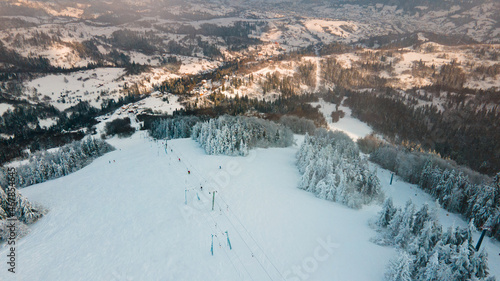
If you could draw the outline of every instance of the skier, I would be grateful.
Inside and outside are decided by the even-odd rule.
[[[201,185],[200,188],[201,192],[203,188]]]
[[[190,174],[190,170],[188,170],[188,174]]]
[[[178,158],[179,162],[181,161],[180,157],[179,160]]]
[[[219,166],[219,169],[221,169],[221,166]]]

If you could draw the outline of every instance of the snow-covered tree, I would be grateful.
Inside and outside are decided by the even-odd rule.
[[[19,188],[53,179],[63,176],[78,170],[87,165],[94,159],[114,149],[114,148],[103,140],[87,137],[80,141],[76,141],[61,147],[56,152],[47,152],[43,151],[35,153],[29,159],[29,163],[17,167],[17,182]],[[4,170],[0,175],[0,185],[7,186],[7,178]],[[5,169],[0,167],[0,170]]]
[[[21,229],[21,233],[17,234],[23,234],[26,228],[25,224],[30,224],[38,220],[43,215],[42,211],[39,207],[34,205],[16,189],[14,193],[15,206],[13,215],[17,221],[17,228]],[[3,226],[6,225],[7,212],[9,205],[8,201],[8,197],[5,191],[0,187],[0,242],[6,239],[7,234],[3,232],[4,228]]]
[[[373,201],[381,201],[383,197],[380,187],[380,183],[375,173],[369,170],[368,163],[360,158],[358,149],[356,145],[349,137],[342,133],[338,132],[329,132],[325,130],[317,130],[314,136],[305,135],[304,141],[301,146],[297,154],[297,166],[302,175],[299,188],[315,193],[318,197],[342,203],[350,207],[358,208]]]
[[[398,253],[398,254],[396,259],[391,261],[388,269],[386,273],[385,280],[390,281],[412,281],[410,270],[410,267],[412,262],[411,258],[405,251]]]
[[[199,143],[202,148],[209,154],[240,155],[248,155],[248,148],[257,147],[285,147],[291,145],[293,140],[293,133],[287,128],[273,122],[253,117],[235,116],[221,116],[221,117],[204,122],[197,123],[193,128],[191,137]]]
[[[388,226],[397,210],[396,209],[393,205],[392,197],[388,197],[384,202],[382,209],[379,213],[379,217],[376,224],[380,227],[386,228]]]

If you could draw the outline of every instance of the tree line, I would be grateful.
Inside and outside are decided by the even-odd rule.
[[[291,145],[293,141],[293,134],[290,129],[282,125],[266,120],[254,117],[238,116],[221,116],[221,117],[204,122],[197,123],[193,128],[191,137],[199,143],[205,151],[209,154],[240,155],[246,155],[249,149],[255,147],[286,147]]]
[[[420,144],[427,150],[434,150],[444,157],[449,157],[460,164],[468,166],[482,173],[493,175],[500,170],[500,115],[500,111],[496,105],[491,107],[464,100],[455,101],[460,95],[449,95],[448,103],[444,103],[444,109],[435,104],[419,105],[418,100],[387,88],[385,92],[363,93],[345,90],[343,91],[347,98],[344,103],[352,109],[353,116],[367,123],[377,131],[384,134],[395,143],[400,143],[408,141]]]
[[[22,157],[26,156],[24,152],[27,148],[32,152],[44,149],[61,146],[72,141],[79,140],[83,138],[85,134],[79,129],[86,128],[89,132],[93,131],[92,127],[98,122],[94,118],[117,109],[124,104],[134,102],[140,99],[140,95],[129,95],[120,97],[118,100],[111,99],[102,101],[100,109],[94,107],[85,101],[79,103],[63,112],[50,105],[43,104],[33,105],[19,104],[15,106],[13,110],[7,110],[0,118],[0,133],[10,136],[10,138],[0,138],[0,165],[18,157]],[[38,119],[53,118],[57,123],[48,128],[40,128]]]
[[[28,231],[26,224],[30,224],[35,222],[43,216],[44,210],[40,207],[33,204],[16,189],[14,195],[15,199],[15,204],[13,216],[15,217],[16,221],[16,233],[18,238],[24,236]],[[8,223],[12,223],[12,221],[7,222],[7,210],[9,209],[11,201],[9,203],[9,198],[4,189],[8,186],[2,185],[2,188],[0,188],[0,242],[4,242],[8,239],[10,234],[7,230]]]
[[[500,207],[500,172],[492,179],[464,167],[457,166],[435,155],[422,152],[418,150],[410,151],[406,149],[399,149],[393,146],[381,146],[370,155],[370,160],[395,173],[407,181],[415,184],[438,200],[439,204],[445,209],[451,212],[459,213],[473,222],[474,225],[481,229],[485,227],[491,229],[490,235],[500,240]]]
[[[80,169],[87,165],[96,158],[115,149],[103,140],[88,137],[80,141],[77,141],[64,145],[54,152],[43,151],[32,154],[27,164],[20,165],[17,169],[17,175],[16,182],[18,187],[24,187],[35,184],[40,183],[67,175]],[[6,170],[3,166],[0,170],[0,186],[7,186],[7,175]]]

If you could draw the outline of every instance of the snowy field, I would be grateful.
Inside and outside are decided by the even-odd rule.
[[[16,279],[7,274],[5,262],[0,267],[0,280],[82,280],[362,280],[383,280],[386,264],[396,253],[395,248],[378,246],[368,240],[377,234],[368,225],[380,209],[378,205],[365,206],[360,210],[350,209],[340,204],[316,198],[313,194],[297,188],[300,176],[295,164],[295,155],[304,136],[296,136],[297,144],[288,148],[254,149],[248,157],[209,156],[191,139],[169,140],[167,152],[163,142],[151,141],[140,131],[130,138],[125,139],[113,138],[108,141],[118,149],[101,157],[85,168],[68,176],[22,189],[24,195],[50,210],[47,215],[31,227],[31,233],[19,240],[17,249],[18,261]],[[403,206],[409,198],[418,206],[427,203],[431,206],[436,206],[433,199],[415,186],[401,181],[397,176],[390,186],[390,172],[372,165],[377,172],[386,195],[393,197],[395,205]],[[486,237],[483,245],[489,254],[490,273],[500,276],[500,243]],[[454,225],[467,226],[461,217],[439,209],[439,220],[445,227]],[[358,122],[344,128],[351,136],[362,137],[371,130],[359,128],[362,122],[346,115],[344,122]],[[212,212],[212,194],[216,190],[214,208]],[[0,256],[5,256],[7,252],[4,244]],[[329,110],[328,104],[323,102],[321,107]],[[212,234],[213,238],[213,257],[211,253]],[[480,232],[476,232],[474,237],[477,241]]]
[[[378,246],[368,241],[375,233],[366,223],[380,207],[374,206],[357,211],[338,204],[315,198],[312,194],[298,189],[299,174],[294,164],[297,147],[282,149],[257,149],[249,157],[208,156],[190,139],[170,141],[168,146],[174,150],[166,155],[162,145],[142,138],[139,133],[130,139],[115,139],[111,142],[119,149],[98,159],[84,169],[62,178],[23,189],[25,196],[51,209],[47,216],[33,226],[31,233],[20,241],[18,248],[19,264],[17,280],[350,280],[381,280],[385,265],[395,251],[391,248]],[[207,193],[217,189],[215,210],[211,211],[211,196]],[[212,233],[217,235],[214,239],[214,257],[210,251]],[[228,246],[225,231],[229,234],[232,250]],[[187,188],[187,206],[184,200]],[[0,270],[2,276],[7,270]],[[363,271],[355,270],[361,266]]]
[[[124,74],[123,68],[101,68],[85,71],[81,71],[66,75],[62,74],[53,74],[43,77],[35,79],[27,83],[26,87],[31,92],[35,91],[37,93],[50,98],[50,103],[61,111],[74,105],[80,101],[87,101],[92,105],[99,108],[101,103],[99,98],[101,91],[111,92],[112,91],[117,91],[122,88],[124,82],[118,81],[119,77]]]

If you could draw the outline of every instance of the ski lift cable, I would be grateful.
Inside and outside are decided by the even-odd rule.
[[[248,235],[254,242],[260,250],[264,255],[265,257],[278,273],[280,275],[281,279],[286,280],[286,279],[281,273],[277,267],[272,261],[259,244],[256,240],[251,234],[238,217],[232,210],[229,210],[229,205],[223,198],[222,194],[219,193],[218,197],[228,206],[228,212],[231,212],[238,222],[243,228]],[[199,170],[186,159],[186,161],[185,162],[191,166],[193,171],[196,171],[195,176],[201,181],[200,177],[203,177]],[[233,226],[239,235],[245,243],[249,249],[253,252],[251,249],[245,241],[242,236],[237,230],[235,225],[230,221],[229,217],[227,217],[228,220]],[[221,205],[217,202],[216,203],[220,209],[223,209]],[[219,184],[215,183],[213,184],[217,185]],[[205,178],[205,182],[207,182]],[[223,214],[225,214],[224,211]]]
[[[229,204],[224,200],[222,195],[219,195],[219,199],[221,199],[228,207],[228,212],[232,212],[232,214],[250,237],[261,251],[263,252],[264,256],[268,259],[271,264],[275,269],[284,281],[286,279],[281,273],[276,266],[272,261],[267,255],[266,253],[252,235],[238,217],[230,208],[229,210]]]
[[[275,269],[283,280],[287,280],[284,277],[264,251],[257,242],[251,235],[245,226],[244,229],[260,250]],[[243,241],[247,247],[252,253],[254,252],[245,240],[241,234],[233,223],[225,213],[226,212],[222,212],[228,221],[233,227],[234,229]],[[207,182],[196,167],[193,166],[189,160],[185,159],[185,164],[187,168],[187,165],[191,166],[192,170],[196,172],[196,176],[200,182],[204,180],[201,180],[204,179],[206,183]],[[265,268],[262,264],[258,258],[256,258],[256,259],[271,280],[273,280],[273,279]],[[223,207],[217,202],[216,203],[222,211]],[[227,201],[223,200],[226,204],[228,206]],[[240,220],[239,223],[243,226],[242,222]],[[219,193],[219,196],[222,200],[222,197]],[[182,157],[182,154],[177,151],[177,153],[181,154]],[[200,179],[201,176],[202,179]]]
[[[229,256],[225,248],[222,248],[223,251],[225,255],[230,262],[233,267],[239,276],[242,277],[243,275],[236,267],[234,263],[230,257]],[[251,280],[254,280],[251,275],[250,275],[248,271],[242,263],[244,270],[245,268],[246,273],[249,275]],[[217,235],[215,235],[216,238],[219,243],[219,245],[222,245],[222,243]],[[217,233],[217,229],[214,230],[210,224],[210,228],[212,231],[212,233]]]
[[[232,212],[233,216],[237,219],[239,223],[244,229],[247,234],[253,241],[264,255],[265,257],[274,268],[283,280],[286,280],[276,266],[268,256],[261,246],[259,244],[244,225],[238,218],[235,213],[229,210],[229,206],[226,201],[222,198],[222,195],[219,195],[219,199],[220,199],[225,203],[228,208],[228,213]],[[229,217],[230,216],[226,216],[228,220],[233,226],[236,230],[237,229],[235,225],[234,225]],[[218,203],[217,204],[222,210],[222,206]],[[237,231],[241,238],[243,236]],[[224,212],[222,214],[226,215]]]
[[[252,249],[245,240],[244,238],[233,223],[225,213],[225,212],[222,211],[222,208],[218,202],[217,204],[221,209],[221,213],[226,217],[227,221],[231,224],[233,228],[240,237],[251,253],[256,252],[252,250]],[[267,276],[268,276],[270,280],[273,280],[269,273],[258,258],[256,257],[255,257],[257,261],[262,268],[265,272]]]
[[[222,205],[221,207],[219,203],[217,203],[222,213],[226,219],[231,225],[238,235],[242,240],[251,253],[253,254],[254,252],[247,242],[246,242],[244,237],[243,236],[238,230],[236,226],[234,224],[225,213],[225,212],[222,211]],[[261,262],[257,257],[256,259],[257,261],[262,268],[266,274],[270,279],[271,280],[273,280],[269,273]],[[212,214],[210,213],[209,213],[210,215]]]
[[[236,251],[235,254],[237,258],[241,264],[243,268],[252,281],[254,280],[254,279],[237,253]],[[222,249],[229,260],[231,263],[233,267],[240,277],[242,277],[242,273],[238,270],[224,247]],[[210,216],[217,228],[217,222],[210,212],[209,214]],[[210,228],[212,232],[213,233],[217,233],[217,229],[214,229],[210,224]],[[220,245],[224,244],[222,243],[217,235],[215,235],[216,238]],[[204,217],[206,217],[206,213],[202,212]],[[224,233],[223,232],[219,227],[220,233]],[[177,158],[179,158],[177,154],[176,153]],[[194,189],[190,189],[188,190],[192,190]]]
[[[252,249],[245,240],[244,238],[229,218],[223,211],[222,213],[222,208],[218,202],[217,203],[217,204],[221,210],[222,214],[226,217],[227,220],[232,226],[236,232],[240,237],[251,253],[256,252],[252,250]],[[196,169],[196,176],[200,182],[202,182],[204,178],[199,171],[199,170],[192,165],[189,160],[185,159],[184,163],[183,163],[188,169],[188,165],[191,166],[191,167],[194,172]],[[272,280],[273,280],[269,273],[258,258],[256,258],[257,261],[264,271],[271,281]],[[177,156],[179,156],[183,157],[182,153],[181,153],[177,151],[176,157]],[[212,214],[209,211],[209,215],[213,218]],[[259,247],[261,250],[262,252],[262,248]],[[206,180],[205,178],[205,182],[207,182]],[[214,218],[214,222],[216,222]]]
[[[248,270],[245,265],[242,261],[237,252],[235,251],[234,253],[239,261],[243,267],[246,273],[247,273],[251,280],[255,280],[254,279]],[[216,229],[215,229],[214,233],[217,233],[217,228],[219,229],[220,233],[224,233],[220,227],[218,227],[218,225],[215,219],[209,211],[209,214],[215,224]],[[220,244],[222,243],[220,241],[217,235],[216,237]],[[223,249],[228,257],[229,259],[229,255],[227,253],[225,249]]]
[[[210,212],[208,213],[210,217],[215,224],[215,229],[216,227],[215,231],[210,224],[210,227],[213,231],[213,233],[217,233],[217,232],[221,233],[225,233],[217,226],[219,225],[216,220]],[[235,254],[237,258],[243,267],[246,273],[247,273],[251,280],[255,280],[254,279],[237,253],[236,251]],[[223,249],[225,253],[231,261],[232,263],[232,261],[227,253],[226,249]],[[216,236],[217,240],[218,240],[219,244],[222,244],[218,237],[219,236]],[[204,217],[207,217],[206,216],[205,212],[202,212]],[[218,231],[217,229],[218,227]]]
[[[224,249],[222,249],[225,254],[225,255],[230,262],[232,266],[236,272],[241,278],[243,275],[236,267],[234,263],[227,253],[226,249],[222,248]],[[217,230],[212,228],[212,227],[209,223],[210,231],[213,233],[217,233]],[[222,243],[217,235],[215,235],[216,238],[220,245],[222,245]],[[244,268],[245,270],[249,275],[251,280],[254,280],[245,267]],[[206,213],[202,212],[204,217],[206,217]],[[243,263],[242,265],[244,266]],[[192,190],[191,188],[190,190]]]
[[[262,248],[249,232],[239,219],[238,219],[240,224],[242,225],[247,233],[257,246],[263,253],[265,257],[278,273],[283,280],[286,280],[279,270],[278,270],[276,266],[268,256]],[[240,237],[252,253],[254,252],[245,240],[234,224],[231,221],[227,215],[223,212],[222,212],[226,217],[227,219],[236,231]],[[200,181],[201,174],[188,160],[184,161],[191,166],[193,171],[196,170],[197,172],[197,176]],[[267,271],[260,261],[256,258],[259,263],[263,269],[267,274],[271,280],[273,280],[272,279]],[[222,195],[219,194],[219,198],[221,198],[227,206],[229,206],[226,201],[222,199]],[[223,209],[221,205],[217,202],[216,203],[221,210]],[[235,214],[233,216],[237,217]]]
[[[252,276],[249,272],[248,270],[237,253],[236,251],[235,254],[237,258],[242,265],[244,269],[247,273],[252,281],[253,280],[254,280]],[[246,242],[236,229],[234,229],[238,234],[249,249],[250,252],[253,252]],[[217,227],[218,224],[217,221],[210,212],[208,212],[211,218]],[[219,228],[220,233],[223,233],[222,229]],[[264,271],[266,271],[264,267],[260,264]],[[271,280],[273,280],[272,277]],[[217,232],[216,230],[215,232]],[[217,238],[218,240],[218,237]],[[219,242],[220,244],[220,241]]]

